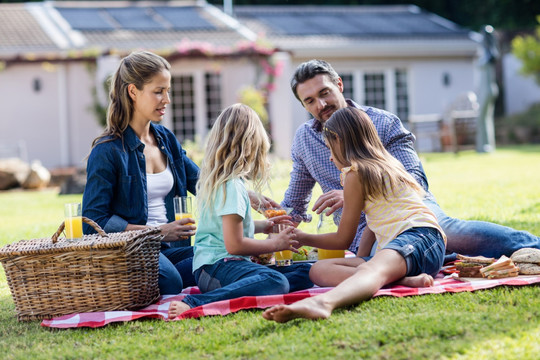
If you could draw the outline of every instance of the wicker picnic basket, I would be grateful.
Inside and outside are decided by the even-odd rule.
[[[153,303],[159,297],[158,278],[158,261],[162,236],[157,228],[153,229],[106,234],[96,223],[83,216],[83,221],[94,227],[99,234],[85,235],[79,241],[69,241],[64,238],[59,238],[64,228],[64,222],[51,238],[23,240],[7,245],[0,249],[0,260],[5,270],[7,281],[14,300],[18,321],[45,319],[73,313],[120,310],[134,310]]]

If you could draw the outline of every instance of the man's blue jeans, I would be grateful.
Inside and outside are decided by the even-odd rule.
[[[446,250],[447,254],[457,253],[465,255],[482,255],[488,257],[498,258],[503,255],[509,256],[518,249],[525,247],[530,247],[540,249],[540,238],[525,231],[520,231],[504,226],[489,222],[461,220],[447,216],[435,201],[426,199],[424,202],[435,214],[439,223],[447,237],[447,245]],[[452,255],[446,257],[446,261],[452,260]]]
[[[196,270],[194,274],[202,294],[187,295],[182,301],[192,308],[217,301],[236,298],[244,296],[255,296],[283,294],[312,287],[313,283],[309,279],[309,272],[311,264],[303,263],[280,267],[262,265],[243,260],[223,259],[212,265],[206,265]]]

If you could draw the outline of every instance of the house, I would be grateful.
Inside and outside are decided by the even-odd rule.
[[[163,123],[174,131],[181,142],[187,139],[203,139],[221,109],[239,100],[244,89],[253,87],[266,97],[275,154],[288,158],[294,131],[309,116],[290,91],[289,80],[297,65],[312,58],[321,58],[330,62],[344,79],[346,95],[358,102],[383,108],[396,113],[406,122],[418,115],[441,115],[459,94],[475,90],[477,74],[475,64],[479,45],[474,34],[444,19],[413,6],[236,6],[231,16],[216,7],[200,1],[139,2],[53,2],[0,5],[0,100],[3,111],[0,121],[1,129],[0,144],[23,143],[29,159],[40,159],[48,167],[83,166],[92,141],[102,130],[91,108],[103,108],[106,102],[103,82],[116,66],[120,58],[135,49],[149,49],[166,57],[172,65],[172,109],[166,115]]]

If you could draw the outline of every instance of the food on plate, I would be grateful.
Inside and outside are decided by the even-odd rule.
[[[318,260],[318,250],[317,248],[313,248],[308,252],[307,257],[307,259],[310,260]]]
[[[268,218],[270,218],[282,215],[286,215],[286,210],[284,209],[267,209],[265,210],[264,211],[264,216]]]
[[[251,260],[255,263],[263,265],[268,265],[272,263],[273,253],[270,253],[266,254],[261,254],[257,256],[251,256]]]
[[[497,260],[494,258],[489,258],[481,256],[471,257],[457,254],[458,261],[455,262],[456,269],[460,277],[476,277],[480,278],[483,277],[480,271],[482,268],[495,262]]]
[[[293,252],[293,261],[303,261],[308,260],[308,250],[304,248],[299,248],[298,251],[300,252],[296,253]]]
[[[528,275],[535,275],[540,274],[540,250],[532,248],[522,248],[513,253],[511,256],[512,261],[514,262],[519,269],[519,274]]]
[[[486,278],[491,279],[510,277],[518,276],[519,272],[518,267],[514,263],[511,258],[503,255],[500,259],[493,263],[480,269],[482,276]]]

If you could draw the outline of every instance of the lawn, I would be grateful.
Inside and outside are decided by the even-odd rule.
[[[82,358],[127,359],[164,358],[180,359],[195,358],[233,358],[256,359],[304,358],[339,359],[354,358],[377,359],[540,359],[540,286],[518,287],[503,287],[471,293],[432,295],[403,298],[379,297],[356,306],[335,311],[330,319],[323,321],[295,320],[284,325],[263,321],[260,310],[244,311],[223,317],[210,317],[170,322],[159,320],[145,320],[111,325],[98,329],[52,330],[40,327],[40,322],[17,323],[12,299],[2,269],[0,273],[0,347],[3,359],[78,359]],[[499,149],[495,154],[478,154],[471,152],[456,154],[423,154],[422,158],[432,191],[448,214],[460,218],[492,221],[540,234],[540,146],[523,146]],[[59,196],[56,189],[32,192],[12,191],[0,193],[0,246],[24,238],[46,237],[53,234],[62,220],[64,202],[80,201],[81,196]],[[275,160],[271,195],[280,200],[287,185],[290,162]],[[301,225],[308,231],[314,231],[312,223]]]

